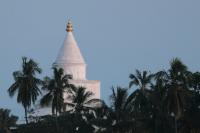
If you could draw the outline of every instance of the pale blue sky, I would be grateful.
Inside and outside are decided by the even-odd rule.
[[[200,0],[107,0],[34,0],[30,1],[24,0],[0,0],[0,59],[1,63],[0,76],[0,107],[10,108],[13,113],[18,115],[23,116],[24,112],[22,107],[15,102],[16,98],[10,99],[6,91],[13,82],[12,73],[14,71],[20,69],[21,57],[26,56],[35,59],[43,69],[43,76],[51,74],[51,64],[53,63],[62,44],[66,33],[65,30],[67,20],[71,19],[74,25],[74,33],[75,37],[88,65],[88,79],[96,79],[101,81],[101,93],[102,99],[108,101],[108,96],[110,93],[110,86],[115,85],[127,86],[129,81],[128,75],[137,68],[141,70],[145,69],[155,71],[162,69],[167,68],[169,60],[175,57],[180,57],[189,67],[193,71],[199,70],[200,66],[200,11]]]

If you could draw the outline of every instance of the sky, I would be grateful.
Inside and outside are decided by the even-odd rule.
[[[36,0],[32,1],[22,0],[0,0],[0,62],[0,107],[11,109],[13,114],[23,117],[24,111],[21,105],[16,103],[16,98],[10,98],[7,92],[7,90],[14,81],[12,75],[13,72],[21,69],[21,57],[26,56],[35,60],[43,70],[41,77],[52,75],[51,65],[55,60],[66,35],[66,24],[69,19],[73,22],[74,28],[74,35],[87,64],[87,79],[101,80],[101,98],[109,104],[109,95],[112,93],[110,88],[118,86],[127,87],[129,82],[129,74],[134,73],[135,69],[146,70],[153,72],[169,68],[169,61],[175,57],[179,57],[188,66],[190,71],[196,71],[200,70],[200,16],[200,0],[106,0]]]

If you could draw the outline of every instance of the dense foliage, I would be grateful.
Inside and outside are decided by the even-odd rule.
[[[0,108],[0,133],[11,133],[10,128],[10,127],[14,127],[16,126],[16,122],[18,119],[18,117],[10,114],[10,110],[6,109],[4,109]]]
[[[136,72],[129,75],[130,80],[127,88],[125,87],[112,87],[112,92],[109,105],[107,105],[102,101],[98,99],[92,99],[92,93],[87,91],[87,89],[82,87],[76,87],[69,84],[68,79],[70,79],[70,75],[64,75],[61,69],[54,68],[54,78],[45,78],[42,88],[47,91],[41,101],[41,105],[51,105],[52,109],[52,115],[46,116],[34,117],[31,123],[27,124],[18,125],[17,129],[13,130],[14,133],[61,133],[94,133],[92,132],[101,133],[200,133],[200,72],[190,72],[186,65],[182,63],[180,59],[176,58],[170,62],[170,67],[168,70],[164,70],[153,73],[146,71],[142,71],[136,70]],[[63,92],[68,93],[67,101],[64,101]],[[20,88],[15,86],[19,93]],[[35,88],[28,87],[30,91]],[[29,107],[29,103],[23,107]]]

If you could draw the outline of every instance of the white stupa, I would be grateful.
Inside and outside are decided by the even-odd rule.
[[[100,82],[96,80],[87,80],[86,75],[86,64],[79,48],[74,37],[72,32],[73,30],[72,23],[69,21],[66,28],[67,34],[65,38],[63,46],[61,48],[55,63],[56,66],[64,69],[64,73],[72,75],[73,79],[69,81],[76,86],[81,86],[87,88],[87,91],[90,91],[94,93],[93,98],[97,98],[100,99]]]

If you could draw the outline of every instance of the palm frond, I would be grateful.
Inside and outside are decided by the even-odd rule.
[[[129,78],[131,79],[130,84],[129,82],[129,87],[130,89],[133,85],[137,85],[136,86],[140,84],[138,83],[140,83],[138,79],[134,74],[130,74]]]
[[[16,82],[12,84],[8,90],[9,96],[12,97],[16,94],[17,91],[19,86],[18,82]]]
[[[91,99],[85,102],[86,105],[90,105],[98,103],[101,104],[104,102],[100,99],[93,98],[95,99]]]
[[[40,105],[43,106],[49,106],[52,101],[53,97],[51,93],[46,93],[48,94],[44,95],[40,101]]]

